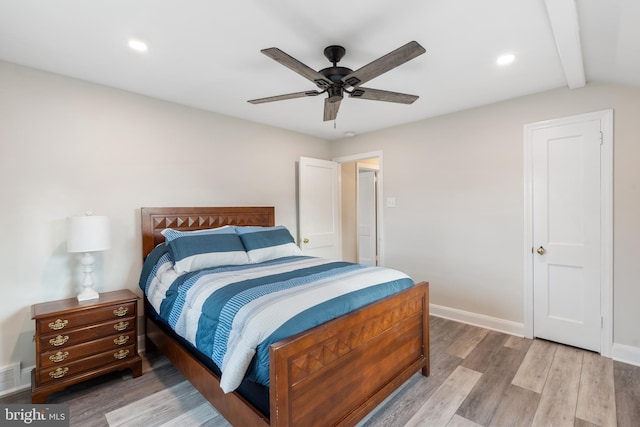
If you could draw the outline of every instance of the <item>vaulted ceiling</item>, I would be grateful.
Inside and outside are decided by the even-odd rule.
[[[640,2],[636,0],[384,0],[328,0],[314,3],[297,0],[243,0],[224,2],[204,0],[56,0],[0,0],[0,59],[197,108],[332,140],[342,138],[349,132],[359,134],[533,93],[566,86],[576,90],[592,82],[614,83],[640,87]],[[336,44],[346,47],[346,54],[339,65],[355,70],[414,39],[426,49],[426,53],[366,83],[368,87],[420,96],[412,106],[344,97],[336,121],[323,121],[323,96],[301,98],[256,105],[246,103],[250,99],[317,89],[313,83],[259,52],[262,48],[277,47],[315,70],[331,66],[323,54],[324,47]],[[129,49],[128,42],[133,39],[144,41],[148,46],[146,53]],[[499,55],[514,54],[514,62],[504,67],[495,63]]]

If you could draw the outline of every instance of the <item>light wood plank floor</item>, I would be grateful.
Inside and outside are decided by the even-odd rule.
[[[427,378],[417,374],[359,424],[363,427],[394,426],[527,426],[619,426],[640,426],[640,367],[612,361],[593,353],[541,340],[528,340],[440,318],[431,317],[431,376]],[[203,425],[221,426],[228,425],[186,381],[183,376],[162,356],[150,355],[145,361],[143,376],[133,379],[130,375],[114,374],[71,387],[50,397],[49,403],[68,403],[70,408],[71,426],[178,425],[182,426]],[[0,399],[0,403],[30,403],[30,393],[22,392]]]

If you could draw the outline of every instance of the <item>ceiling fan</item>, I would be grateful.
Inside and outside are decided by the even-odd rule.
[[[261,50],[262,53],[301,75],[317,85],[320,90],[311,90],[250,100],[248,102],[254,104],[258,104],[289,99],[320,95],[324,93],[328,94],[324,104],[324,121],[335,120],[345,92],[354,98],[409,104],[417,100],[419,96],[363,87],[360,85],[424,53],[425,49],[417,41],[412,41],[354,71],[348,68],[336,65],[346,53],[345,47],[335,45],[329,46],[324,49],[324,55],[333,65],[329,67],[316,71],[277,48],[273,47]]]

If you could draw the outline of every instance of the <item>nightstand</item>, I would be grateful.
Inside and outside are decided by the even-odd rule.
[[[32,403],[45,403],[50,393],[88,379],[114,371],[131,369],[134,377],[142,375],[142,362],[138,352],[137,304],[139,299],[130,289],[101,293],[98,299],[80,302],[75,298],[36,304],[31,307],[32,317],[35,321],[36,366],[32,373]]]

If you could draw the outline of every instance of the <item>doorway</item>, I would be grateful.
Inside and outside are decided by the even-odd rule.
[[[342,260],[353,262],[361,262],[370,265],[384,265],[384,253],[382,241],[382,186],[383,172],[381,151],[376,151],[337,158],[333,160],[340,164],[341,182],[340,186],[341,198]],[[361,200],[362,206],[358,205]],[[366,210],[363,205],[367,205]]]
[[[604,356],[610,356],[612,344],[612,178],[613,111],[604,111],[529,124],[525,127],[525,332],[528,337],[539,337],[599,352]]]
[[[378,266],[378,246],[377,229],[378,225],[377,202],[377,182],[378,170],[377,159],[373,159],[376,163],[357,162],[356,167],[357,176],[356,189],[356,196],[357,202],[356,206],[357,254],[357,259],[359,264],[374,266]]]

